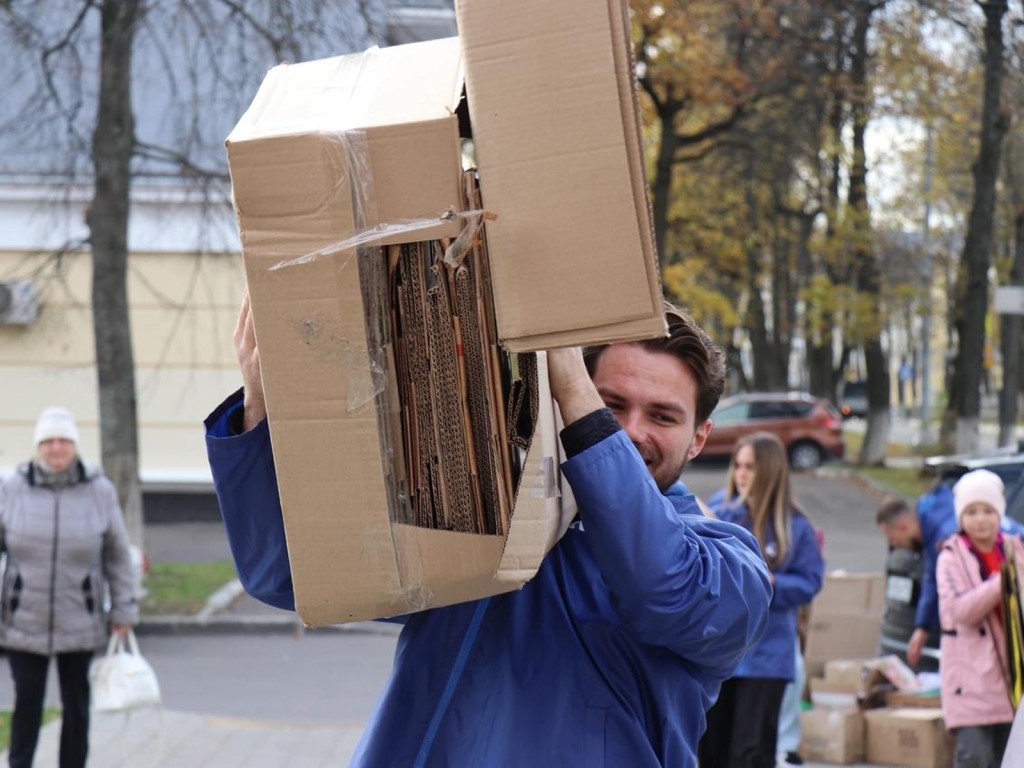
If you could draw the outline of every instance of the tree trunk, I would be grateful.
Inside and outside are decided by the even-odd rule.
[[[658,112],[659,135],[659,146],[654,179],[652,185],[652,214],[654,222],[656,248],[661,269],[672,263],[665,250],[672,188],[672,181],[675,155],[680,141],[674,129],[676,109],[670,105],[662,107]]]
[[[852,257],[856,274],[856,287],[858,292],[869,297],[873,306],[880,306],[880,276],[873,240],[867,194],[867,172],[865,138],[869,115],[867,72],[868,56],[868,36],[872,13],[875,8],[870,2],[859,0],[856,7],[850,66],[851,84],[852,146],[853,150],[848,197],[852,220]],[[890,398],[888,366],[881,342],[882,323],[876,319],[862,329],[868,396],[868,417],[867,430],[859,459],[861,463],[870,465],[884,463],[888,438]]]
[[[787,237],[785,224],[776,214],[775,221],[776,236],[773,246],[774,257],[772,261],[772,314],[773,320],[772,359],[772,389],[789,389],[789,364],[792,347],[791,340],[791,332],[796,301],[793,296],[791,279],[792,269],[791,241]]]
[[[128,307],[126,274],[128,251],[127,241],[130,183],[130,165],[134,150],[134,120],[131,103],[131,64],[133,40],[141,3],[130,0],[106,0],[102,5],[102,29],[98,115],[93,138],[92,156],[95,176],[94,194],[88,217],[93,258],[92,300],[98,380],[101,448],[104,469],[116,487],[132,541],[142,547],[143,531],[141,492],[138,475],[137,409],[134,374],[135,370]]]
[[[753,365],[753,385],[755,390],[766,391],[771,389],[771,362],[772,352],[768,335],[766,315],[761,286],[761,253],[759,205],[756,194],[754,178],[755,169],[752,155],[748,154],[746,160],[746,171],[745,196],[747,223],[747,234],[744,247],[746,252],[748,305],[744,325],[749,335]]]
[[[958,348],[955,361],[957,426],[956,433],[956,451],[972,452],[977,450],[980,419],[980,398],[985,340],[985,320],[988,309],[988,272],[990,264],[999,162],[1002,141],[1007,129],[1007,119],[1001,109],[1001,92],[1004,70],[1004,47],[1002,21],[1007,9],[1007,2],[978,2],[985,14],[984,85],[979,154],[973,169],[975,190],[962,257],[961,289],[958,293],[962,300],[958,320]]]
[[[818,321],[816,326],[809,328],[808,341],[809,378],[811,392],[838,402],[838,375],[833,353],[834,316],[830,309],[817,308]],[[831,146],[829,162],[830,174],[828,179],[826,205],[826,254],[832,253],[836,235],[838,214],[840,205],[841,145],[844,123],[844,101],[840,87],[834,87],[828,117],[829,137]],[[836,45],[834,68],[837,83],[841,81],[837,74],[843,71],[846,51],[842,24],[838,24],[835,31]],[[837,285],[835,267],[826,255],[823,271],[829,278],[833,286]]]
[[[1021,341],[1022,315],[1005,314],[1001,318],[1001,346],[1003,362],[1003,378],[999,406],[999,446],[1010,446],[1016,444],[1016,425],[1019,414],[1019,401],[1021,385]],[[1015,230],[1014,257],[1009,280],[1010,285],[1024,289],[1024,211],[1018,211],[1015,220]]]

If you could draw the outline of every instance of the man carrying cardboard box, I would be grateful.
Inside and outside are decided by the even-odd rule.
[[[564,419],[565,474],[578,504],[580,517],[546,557],[537,575],[518,591],[405,616],[392,675],[352,761],[358,766],[509,766],[568,765],[693,766],[706,711],[743,654],[764,630],[771,594],[768,574],[754,538],[738,526],[703,518],[693,496],[677,481],[681,468],[700,451],[712,426],[709,417],[724,386],[723,354],[688,317],[671,312],[668,338],[601,347],[584,357],[577,348],[548,352],[549,382]],[[250,594],[286,610],[293,607],[292,585],[261,386],[259,357],[246,297],[235,336],[245,386],[207,418],[208,451],[228,535],[241,579]]]

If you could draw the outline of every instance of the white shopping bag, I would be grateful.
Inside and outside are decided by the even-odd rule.
[[[94,661],[90,669],[92,707],[95,712],[108,712],[125,711],[159,705],[161,698],[158,680],[150,664],[141,656],[133,630],[129,630],[124,636],[112,634],[105,655]]]

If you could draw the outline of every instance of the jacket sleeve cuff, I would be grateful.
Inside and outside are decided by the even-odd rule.
[[[609,408],[601,408],[581,418],[564,428],[561,433],[561,441],[566,454],[566,459],[572,458],[600,442],[622,428]]]

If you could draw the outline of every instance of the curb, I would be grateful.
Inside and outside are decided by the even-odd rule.
[[[134,630],[140,635],[225,634],[251,633],[256,634],[303,634],[307,632],[339,632],[374,635],[397,636],[401,630],[401,625],[377,621],[365,621],[311,628],[305,626],[294,612],[280,610],[254,614],[224,613],[245,593],[240,581],[236,578],[224,584],[210,595],[202,609],[191,615],[159,615],[141,616]]]
[[[196,615],[159,615],[141,617],[135,628],[136,635],[172,635],[233,634],[249,633],[258,634],[294,634],[304,632],[304,627],[293,614],[279,617],[267,616],[214,616],[203,618]]]
[[[223,585],[208,598],[204,606],[196,615],[196,619],[207,620],[224,610],[245,592],[240,582],[237,578]]]
[[[381,622],[358,622],[313,628],[306,628],[294,614],[288,613],[281,616],[212,616],[204,619],[197,616],[141,616],[139,623],[135,628],[136,634],[154,636],[218,634],[297,634],[333,632],[372,635],[397,636],[401,629],[400,625]]]

